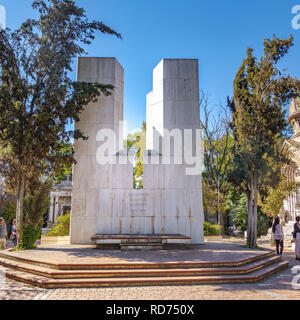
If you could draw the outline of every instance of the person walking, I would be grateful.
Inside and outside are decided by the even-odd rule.
[[[296,260],[300,260],[300,218],[298,215],[296,218],[296,223],[294,224],[294,228],[293,237],[295,240],[295,248]]]
[[[0,220],[0,249],[2,250],[6,250],[6,242],[7,234],[7,230],[4,218],[1,217]]]
[[[15,248],[17,245],[17,230],[16,223],[16,219],[14,219],[13,222],[11,229],[11,238],[13,242]]]
[[[276,217],[273,224],[272,230],[274,235],[274,239],[276,243],[276,247],[277,255],[279,255],[281,256],[283,252],[284,242],[284,236],[281,225],[280,226],[280,221],[279,217]],[[280,246],[280,251],[279,249]]]

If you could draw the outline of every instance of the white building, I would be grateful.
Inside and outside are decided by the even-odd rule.
[[[72,181],[72,175],[69,175],[61,181],[61,183],[54,185],[50,193],[50,207],[49,211],[48,222],[52,225],[58,217],[70,212],[71,211],[71,207]]]
[[[284,206],[284,216],[286,222],[291,221],[295,221],[296,216],[300,216],[300,98],[293,100],[290,106],[288,122],[293,126],[294,134],[290,139],[285,142],[285,144],[291,152],[292,156],[293,164],[288,166],[286,170],[287,177],[290,182],[296,182],[297,186],[296,192],[293,193],[289,199],[285,201]]]

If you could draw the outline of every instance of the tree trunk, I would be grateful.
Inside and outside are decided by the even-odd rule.
[[[253,232],[252,236],[253,246],[251,247],[256,248],[257,244],[257,211],[258,193],[258,179],[257,172],[255,172],[254,179],[254,200],[253,217]]]
[[[255,172],[251,174],[251,188],[250,197],[248,197],[248,214],[247,235],[247,245],[251,248],[256,248],[257,244],[257,209],[258,187],[258,181],[257,172]]]
[[[25,178],[23,175],[20,177],[19,184],[17,198],[16,218],[17,222],[18,234],[17,239],[17,243],[19,248],[22,246],[23,232],[24,209],[24,205],[25,185]]]
[[[219,210],[218,213],[218,225],[221,226],[222,230],[222,235],[224,235],[224,222],[223,215]]]
[[[217,212],[218,216],[218,224],[220,227],[221,225],[222,235],[224,235],[224,228],[223,215],[221,211],[220,213],[220,179],[218,174],[217,184],[218,192],[218,214]]]
[[[253,200],[253,175],[251,175],[251,182],[250,193],[248,197],[248,214],[247,231],[247,244],[250,248],[251,244],[251,234],[252,230],[251,228],[252,224],[253,212],[253,204],[252,206]]]

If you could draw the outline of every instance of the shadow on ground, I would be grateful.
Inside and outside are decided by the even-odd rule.
[[[51,246],[39,246],[37,249],[11,253],[16,256],[60,263],[98,263],[121,262],[131,263],[138,262],[197,262],[201,261],[206,262],[215,261],[213,262],[233,261],[237,261],[241,260],[268,252],[271,249],[257,250],[242,247],[242,243],[209,242],[202,245],[189,245],[184,247],[174,248],[174,247],[167,250],[151,251],[132,251],[110,250],[100,250],[90,246],[63,245]]]

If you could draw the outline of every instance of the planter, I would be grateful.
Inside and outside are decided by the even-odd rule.
[[[204,238],[205,242],[214,241],[222,241],[223,238],[222,235],[218,235],[220,236],[204,236]]]
[[[42,236],[41,239],[41,245],[45,245],[60,244],[70,244],[70,236]]]

